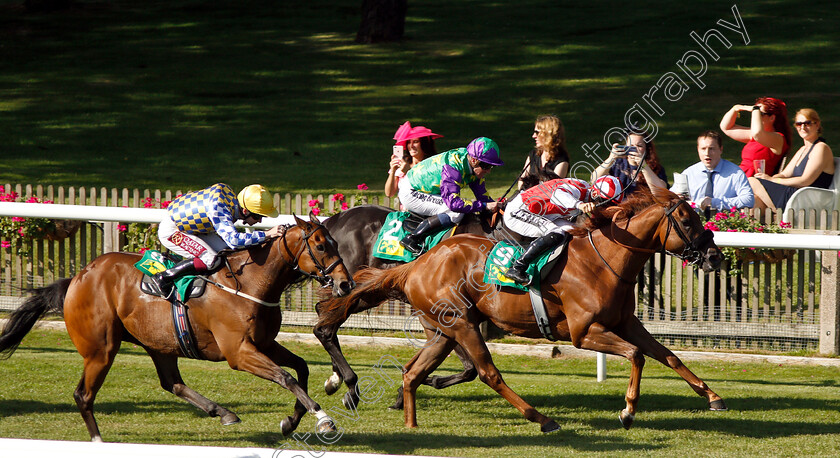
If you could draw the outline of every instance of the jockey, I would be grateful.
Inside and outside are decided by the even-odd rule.
[[[506,226],[517,233],[529,237],[537,237],[526,249],[520,258],[515,261],[504,275],[520,284],[529,285],[531,280],[526,272],[527,267],[545,251],[567,243],[571,237],[567,232],[574,225],[570,220],[577,214],[576,210],[585,213],[591,212],[599,200],[610,199],[621,194],[621,185],[617,178],[610,176],[604,176],[597,179],[591,187],[586,181],[573,178],[556,179],[548,181],[522,192],[507,204],[504,219]]]
[[[174,281],[177,277],[205,272],[217,267],[220,260],[217,255],[220,250],[228,248],[240,248],[262,243],[266,238],[280,235],[280,227],[276,226],[268,231],[238,232],[234,226],[234,222],[240,219],[246,224],[251,225],[259,223],[263,217],[276,217],[279,213],[273,203],[271,195],[265,187],[255,184],[245,187],[236,196],[230,187],[223,183],[217,183],[205,189],[188,193],[177,198],[168,205],[168,215],[159,225],[158,236],[163,246],[187,259],[167,270],[157,273],[152,278],[165,298],[170,299],[174,293]]]
[[[413,232],[401,240],[400,244],[415,255],[422,254],[424,237],[437,230],[450,227],[461,221],[467,213],[479,211],[485,209],[494,210],[498,204],[487,194],[483,178],[495,166],[504,165],[499,156],[499,148],[495,141],[485,137],[475,138],[466,148],[455,149],[430,157],[417,164],[407,172],[406,179],[400,180],[398,197],[407,210],[427,217]],[[460,195],[461,188],[468,184],[478,200],[471,202],[465,201]]]

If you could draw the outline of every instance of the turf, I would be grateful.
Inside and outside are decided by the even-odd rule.
[[[409,348],[348,348],[345,353],[362,378],[368,379],[367,399],[353,416],[341,407],[339,396],[327,397],[320,388],[331,367],[322,348],[303,344],[287,345],[310,363],[312,397],[336,418],[344,433],[332,445],[322,446],[313,435],[308,442],[313,450],[468,457],[569,456],[613,456],[618,452],[662,456],[754,456],[758,454],[788,456],[833,456],[840,450],[840,379],[835,368],[785,365],[688,362],[689,367],[727,401],[729,412],[712,412],[675,373],[652,361],[644,369],[637,421],[630,430],[623,430],[618,421],[629,374],[628,362],[610,359],[608,380],[596,383],[594,359],[544,359],[501,355],[494,358],[507,383],[529,403],[561,424],[561,431],[545,435],[487,386],[478,381],[438,391],[423,386],[418,392],[418,429],[405,429],[401,412],[387,410],[400,373],[386,363],[380,372],[373,368],[386,355],[404,363],[413,355]],[[96,414],[105,441],[275,448],[307,449],[301,438],[314,429],[315,419],[306,415],[296,438],[284,439],[279,432],[279,420],[292,412],[292,395],[267,381],[229,369],[226,364],[181,360],[182,375],[190,386],[238,413],[243,423],[227,427],[160,389],[151,360],[138,347],[124,345],[96,401]],[[81,369],[81,360],[63,331],[34,330],[10,359],[1,362],[0,427],[3,437],[75,440],[89,439],[72,397]],[[456,357],[444,362],[443,374],[460,369]]]
[[[0,145],[1,182],[127,188],[195,189],[219,180],[238,186],[260,181],[276,192],[347,192],[363,182],[378,191],[384,182],[393,131],[407,119],[446,135],[437,142],[439,151],[462,146],[481,134],[498,140],[508,166],[494,170],[488,181],[496,196],[512,181],[532,144],[530,133],[537,114],[557,113],[565,123],[573,163],[586,159],[584,145],[594,145],[638,103],[647,110],[658,126],[657,149],[668,172],[678,171],[697,160],[694,143],[697,132],[717,126],[723,113],[735,103],[751,103],[756,96],[773,95],[786,100],[791,111],[809,105],[822,114],[828,140],[838,120],[836,78],[840,69],[840,37],[836,32],[840,11],[830,1],[799,2],[770,0],[736,4],[751,41],[718,24],[721,19],[734,24],[733,2],[557,2],[549,0],[485,1],[412,0],[409,4],[405,39],[397,44],[360,45],[353,42],[360,15],[358,0],[254,1],[78,1],[72,10],[49,14],[26,14],[18,1],[0,1]],[[701,36],[714,27],[732,44],[728,49],[714,38],[708,41],[720,59],[709,59],[700,83],[691,82],[676,64],[688,53],[703,51],[689,35],[693,30]],[[683,76],[689,89],[674,102],[655,96],[664,114],[656,115],[641,98],[669,71]],[[723,157],[737,159],[741,146],[727,139]],[[603,146],[593,155],[603,158]]]

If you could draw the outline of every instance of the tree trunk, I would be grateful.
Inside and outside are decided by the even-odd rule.
[[[355,41],[359,43],[370,43],[396,41],[400,40],[404,34],[407,0],[362,0],[362,20]]]

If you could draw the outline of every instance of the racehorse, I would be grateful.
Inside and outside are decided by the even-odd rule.
[[[327,219],[324,224],[338,243],[339,252],[351,276],[362,267],[372,267],[387,269],[404,264],[398,261],[383,260],[372,255],[374,245],[388,214],[394,210],[390,208],[376,205],[364,205],[349,209]],[[333,365],[333,373],[325,383],[325,390],[328,395],[334,394],[344,381],[349,389],[343,399],[343,403],[347,408],[357,405],[359,395],[356,388],[357,376],[343,355],[337,336],[337,330],[345,320],[325,325],[316,325],[313,331],[331,357]],[[502,228],[494,229],[494,224],[475,214],[468,214],[454,229],[454,233],[490,234],[509,239],[520,239],[518,234],[506,231]],[[429,377],[422,383],[439,389],[475,379],[477,373],[472,362],[460,346],[456,346],[454,350],[464,366],[464,372],[444,377]],[[396,401],[390,408],[403,409],[402,388],[399,388]],[[426,335],[434,335],[434,328],[425,327]],[[316,312],[321,308],[316,304]]]
[[[275,341],[282,319],[279,299],[284,289],[302,276],[309,276],[332,288],[332,295],[348,294],[353,284],[328,232],[311,214],[309,223],[296,217],[296,225],[286,229],[282,236],[228,255],[226,265],[208,279],[229,290],[208,287],[204,295],[188,300],[189,320],[200,357],[212,361],[226,360],[232,369],[242,370],[276,383],[292,392],[297,398],[293,414],[281,421],[282,434],[289,435],[297,426],[307,410],[318,418],[317,428],[321,431],[335,430],[334,422],[307,393],[309,371],[306,362]],[[73,394],[92,440],[98,442],[102,440],[93,412],[94,400],[123,341],[141,345],[152,358],[163,388],[229,425],[241,421],[234,413],[185,386],[178,368],[178,357],[184,357],[174,333],[171,304],[162,298],[141,293],[139,289],[142,275],[133,265],[141,258],[138,254],[113,252],[99,256],[71,279],[63,279],[39,289],[11,314],[0,339],[0,351],[9,357],[35,323],[48,312],[63,312],[67,330],[72,341],[83,358],[83,375]],[[291,367],[297,374],[297,380],[280,366]]]
[[[586,227],[577,228],[566,253],[540,284],[553,335],[561,340],[571,341],[575,347],[626,357],[632,366],[625,407],[618,416],[622,425],[629,429],[634,419],[639,393],[641,375],[646,355],[673,369],[701,396],[706,398],[711,410],[726,410],[723,400],[695,375],[670,351],[654,339],[635,315],[634,284],[638,274],[652,254],[661,249],[708,270],[719,268],[722,255],[698,216],[686,202],[667,190],[657,188],[654,194],[639,192],[620,205],[594,211]],[[462,235],[446,240],[412,263],[387,270],[365,269],[355,275],[356,289],[345,297],[328,299],[321,303],[321,325],[339,321],[365,306],[396,297],[408,302],[440,330],[435,340],[431,340],[407,363],[403,377],[405,425],[416,428],[415,392],[421,381],[442,362],[455,345],[461,344],[477,366],[480,379],[509,401],[529,420],[540,424],[543,433],[559,429],[559,424],[534,409],[505,384],[479,331],[479,324],[488,319],[507,332],[530,338],[541,337],[527,292],[483,283],[483,272],[490,243],[485,237]]]

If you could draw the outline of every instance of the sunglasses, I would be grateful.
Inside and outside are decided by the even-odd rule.
[[[794,122],[795,127],[810,126],[814,124],[816,124],[812,121],[808,120],[809,121],[802,121]]]
[[[479,161],[478,166],[484,170],[491,170],[494,166],[494,165]]]
[[[542,132],[538,130],[534,130],[533,133],[534,135],[538,135]]]

